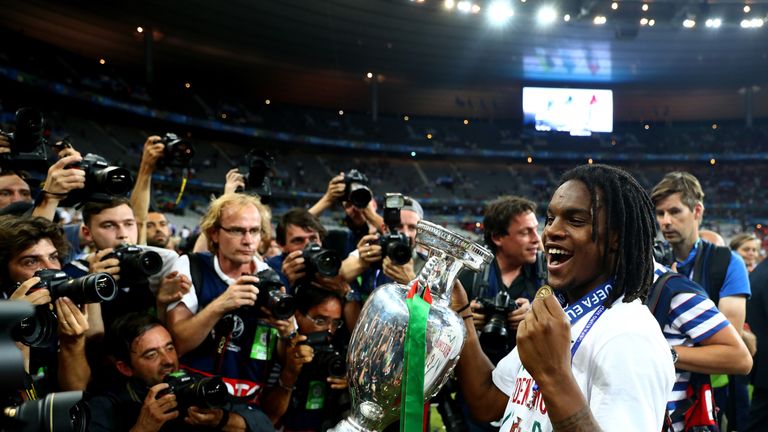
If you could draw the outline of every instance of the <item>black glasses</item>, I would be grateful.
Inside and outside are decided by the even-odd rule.
[[[343,325],[343,319],[330,319],[326,317],[314,317],[308,314],[304,315],[320,327],[324,327],[329,326],[331,330],[336,330]]]
[[[240,227],[232,227],[228,228],[221,226],[220,229],[233,236],[241,238],[245,236],[247,233],[254,237],[258,236],[260,234],[261,230],[259,227],[248,229]]]

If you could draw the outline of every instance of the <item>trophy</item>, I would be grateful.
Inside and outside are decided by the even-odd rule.
[[[406,337],[409,321],[409,310],[406,304],[409,287],[396,283],[390,283],[375,289],[363,308],[349,344],[347,359],[348,369],[347,375],[352,401],[352,413],[332,430],[339,432],[380,431],[399,418],[401,407],[401,385],[403,380]],[[423,403],[435,396],[447,380],[458,360],[466,338],[466,329],[463,321],[450,307],[451,295],[456,277],[464,266],[476,271],[491,261],[492,255],[488,250],[444,228],[426,221],[420,221],[417,226],[416,243],[429,251],[429,258],[416,280],[417,285],[410,290],[428,290],[432,300],[426,323],[426,358],[424,362],[423,392],[424,400],[419,402],[423,410]]]

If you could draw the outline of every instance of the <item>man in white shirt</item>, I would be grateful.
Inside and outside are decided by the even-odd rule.
[[[594,431],[601,430],[644,431],[661,430],[667,402],[675,377],[670,350],[653,317],[641,301],[652,281],[653,265],[651,250],[654,232],[653,207],[647,194],[633,178],[622,170],[602,165],[584,165],[565,173],[548,207],[543,239],[548,262],[549,283],[556,294],[534,299],[532,309],[518,327],[517,347],[494,368],[481,349],[468,312],[463,312],[469,335],[457,367],[459,381],[473,416],[480,421],[501,420],[501,431]],[[454,309],[464,310],[467,300],[464,289],[455,289]],[[559,301],[568,305],[564,310]]]

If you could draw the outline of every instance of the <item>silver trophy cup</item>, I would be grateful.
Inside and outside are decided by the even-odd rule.
[[[406,329],[409,321],[409,314],[405,301],[409,287],[395,282],[378,287],[372,294],[363,308],[350,342],[347,359],[348,369],[347,377],[352,399],[352,412],[349,417],[341,421],[333,430],[338,432],[380,431],[399,418]],[[429,289],[433,299],[428,316],[424,389],[425,401],[435,396],[445,383],[456,364],[466,338],[466,331],[463,321],[450,307],[451,295],[456,277],[464,266],[477,271],[485,264],[491,263],[492,255],[488,250],[444,228],[426,221],[420,221],[417,227],[416,243],[429,251],[429,258],[417,278],[420,293],[424,289]]]

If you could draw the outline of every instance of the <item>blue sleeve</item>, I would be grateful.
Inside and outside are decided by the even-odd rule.
[[[69,224],[63,226],[63,231],[67,240],[69,244],[69,252],[67,256],[63,257],[62,264],[68,263],[77,257],[81,253],[79,233],[80,233],[80,224]]]
[[[286,275],[282,271],[282,266],[284,255],[282,254],[270,258],[266,260],[266,264],[270,266],[278,275],[283,285],[286,289],[287,293],[293,294],[293,289],[290,285]]]
[[[728,267],[723,285],[720,291],[720,298],[724,297],[742,295],[748,298],[751,296],[751,291],[747,269],[743,259],[736,252],[731,252],[731,260]]]

